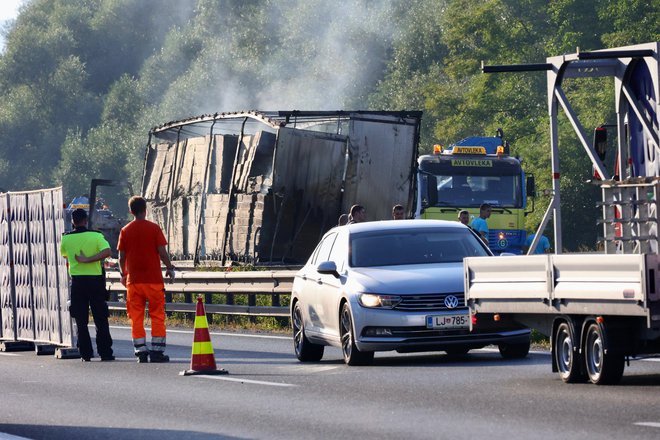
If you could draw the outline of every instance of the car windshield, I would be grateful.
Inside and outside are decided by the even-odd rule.
[[[456,262],[462,262],[464,257],[489,255],[477,238],[468,229],[458,228],[417,228],[375,231],[352,234],[350,241],[350,267],[365,267]]]

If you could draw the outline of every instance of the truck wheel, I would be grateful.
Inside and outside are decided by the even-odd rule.
[[[323,345],[314,344],[306,338],[301,308],[299,302],[294,305],[293,315],[291,320],[292,324],[294,347],[295,354],[299,361],[304,362],[317,362],[323,357],[324,349]]]
[[[563,382],[568,383],[572,383],[583,382],[586,378],[581,369],[582,365],[582,357],[575,349],[572,329],[570,324],[566,322],[562,322],[557,328],[554,339],[554,352],[555,362],[559,371],[560,376]]]
[[[504,359],[520,359],[526,357],[529,351],[530,347],[530,340],[525,341],[527,342],[522,343],[508,344],[504,343],[498,345],[499,352]]]
[[[595,322],[590,324],[587,330],[585,340],[585,363],[586,369],[589,379],[592,383],[600,385],[609,384],[615,384],[619,382],[622,376],[624,368],[624,355],[606,353],[604,348],[606,344],[605,335],[601,326]]]

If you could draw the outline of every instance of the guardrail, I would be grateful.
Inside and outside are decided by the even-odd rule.
[[[234,272],[216,271],[200,271],[178,270],[174,282],[165,284],[166,296],[166,312],[195,312],[196,308],[194,297],[200,294],[205,294],[205,312],[213,314],[246,316],[289,317],[289,311],[288,306],[281,306],[280,295],[287,295],[291,293],[296,270],[253,271],[238,271]],[[108,303],[110,310],[126,310],[125,302],[120,300],[121,295],[125,296],[126,289],[120,282],[119,272],[109,270],[106,275],[108,289],[111,299]],[[256,299],[257,295],[270,295],[270,306],[257,305]],[[235,304],[234,295],[247,295],[248,305]],[[213,303],[213,295],[225,295],[225,304]],[[183,302],[173,301],[173,295],[178,294],[183,295]]]

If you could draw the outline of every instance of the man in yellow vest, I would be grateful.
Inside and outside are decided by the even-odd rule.
[[[86,363],[90,361],[94,354],[88,328],[90,307],[96,328],[96,340],[97,350],[102,361],[111,361],[115,359],[112,348],[112,339],[110,335],[108,318],[109,314],[106,298],[105,276],[101,265],[103,260],[111,255],[110,247],[102,233],[87,229],[87,212],[83,209],[75,209],[72,214],[73,230],[62,237],[60,251],[63,257],[67,258],[71,280],[71,303],[70,310],[71,316],[75,319],[78,332],[78,346],[82,360]]]

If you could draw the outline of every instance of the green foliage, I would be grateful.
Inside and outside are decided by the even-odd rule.
[[[529,173],[534,173],[539,192],[551,190],[546,80],[542,73],[481,74],[480,64],[542,63],[545,57],[575,51],[660,41],[660,3],[636,0],[380,0],[96,0],[31,0],[7,33],[7,46],[0,60],[0,187],[13,191],[63,184],[67,198],[88,192],[90,178],[125,178],[139,189],[144,149],[149,128],[168,121],[206,113],[246,110],[369,108],[373,109],[423,109],[421,151],[428,152],[434,143],[448,144],[470,135],[492,135],[500,126]],[[580,249],[595,239],[595,188],[583,183],[591,177],[591,167],[568,121],[561,118],[559,130],[563,219],[566,249]],[[615,120],[611,80],[569,80],[563,86],[588,133],[597,125]],[[550,200],[547,194],[537,198],[536,211],[527,217],[528,229],[538,223]]]
[[[656,41],[660,41],[660,6],[657,1],[635,0],[621,1],[601,0],[598,11],[598,18],[610,26],[603,27],[602,44],[607,47],[615,47]]]
[[[550,350],[551,346],[550,342],[549,337],[542,334],[537,331],[539,330],[532,329],[531,336],[531,342],[533,346],[547,350]]]

